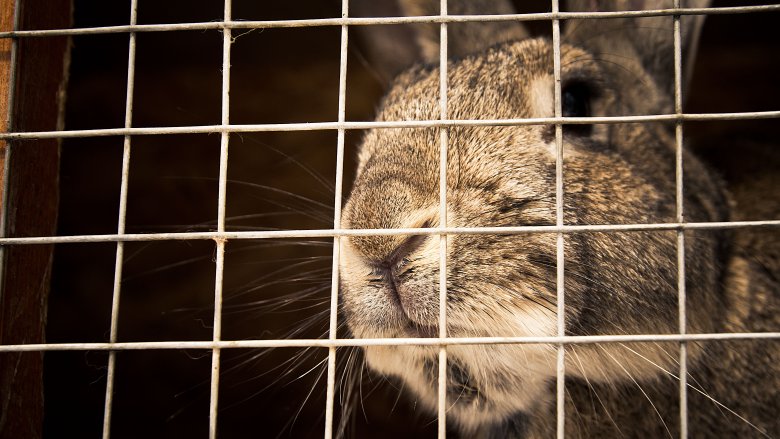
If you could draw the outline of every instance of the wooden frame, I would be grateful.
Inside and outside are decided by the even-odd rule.
[[[0,112],[3,116],[0,127],[4,132],[61,130],[69,48],[69,39],[65,37],[43,37],[39,38],[0,39]],[[2,201],[5,216],[5,236],[49,236],[55,234],[58,200],[59,139],[40,139],[29,141],[0,143],[0,159],[7,170],[4,174]],[[3,269],[0,293],[0,344],[40,343],[45,341],[46,313],[53,245],[20,245],[3,248]],[[22,353],[14,352],[0,355],[0,438],[35,438],[42,436],[43,414],[43,352]],[[54,2],[43,0],[18,0],[18,30],[68,28],[71,22],[71,4],[69,0]],[[14,1],[0,2],[0,31],[14,30]],[[16,75],[11,75],[16,62]]]

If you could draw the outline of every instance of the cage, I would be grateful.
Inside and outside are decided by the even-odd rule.
[[[400,383],[371,373],[361,363],[359,346],[376,342],[350,338],[337,311],[339,270],[333,245],[352,233],[339,228],[339,214],[354,177],[356,151],[366,130],[384,125],[371,121],[387,86],[362,38],[385,27],[421,27],[432,23],[447,30],[463,24],[457,16],[388,17],[364,16],[348,1],[253,2],[244,0],[168,2],[72,0],[53,7],[40,0],[19,0],[2,5],[1,49],[5,53],[0,91],[5,108],[3,217],[0,253],[3,261],[0,366],[3,381],[1,437],[250,437],[459,437],[448,425],[443,397],[435,414],[423,409]],[[778,34],[773,29],[780,7],[759,2],[715,1],[708,14],[684,107],[649,122],[679,125],[685,142],[732,186],[757,181],[776,188],[777,154],[771,147],[778,111]],[[777,240],[776,193],[737,194],[754,202],[741,219],[725,224],[684,225],[679,216],[663,224],[593,226],[593,234],[656,228],[679,240],[685,229],[756,228],[768,243]],[[550,343],[560,349],[556,391],[559,438],[565,436],[563,345],[594,342],[566,335],[561,322],[558,336],[539,341],[521,337],[484,340],[412,341],[439,347],[446,358],[447,346],[472,343]],[[558,1],[514,2],[520,14],[505,19],[523,20],[534,34],[561,41],[554,33],[570,17],[559,13]],[[733,338],[777,339],[779,332],[741,334],[635,334],[595,341],[668,341],[683,345]],[[562,240],[570,232],[560,217],[548,230]],[[436,121],[403,125],[445,130],[457,126]],[[680,20],[687,12],[660,10],[649,13]],[[739,148],[719,147],[725,138],[739,139]],[[684,424],[687,410],[682,403],[675,421]],[[446,360],[440,363],[436,378],[446,375]],[[760,258],[777,257],[771,245]],[[557,282],[562,289],[565,271],[559,270]],[[405,340],[389,339],[377,343],[398,344]],[[559,117],[545,122],[562,127]],[[681,395],[690,391],[682,379]]]

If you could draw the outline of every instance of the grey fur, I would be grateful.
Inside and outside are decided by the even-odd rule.
[[[667,232],[584,233],[566,235],[566,332],[573,335],[677,333],[677,233]],[[448,335],[457,336],[555,335],[555,235],[535,233],[515,235],[461,235],[448,237]],[[564,129],[565,224],[609,224],[675,221],[675,141],[673,127],[661,124],[595,125],[586,133]],[[555,223],[555,163],[550,126],[460,127],[449,130],[448,185],[448,227],[477,227]],[[677,344],[635,343],[567,346],[566,430],[569,437],[674,437],[679,430]],[[555,430],[555,348],[550,346],[508,345],[449,347],[448,419],[466,437],[553,437]],[[438,322],[438,240],[428,237],[351,237],[342,241],[342,310],[354,337],[435,336]],[[780,327],[777,232],[766,236],[751,230],[685,232],[688,333],[775,331]],[[571,25],[565,34],[561,60],[563,83],[587,82],[593,115],[659,114],[673,111],[669,65],[672,17],[656,18],[649,32],[629,20],[599,36],[590,24]],[[689,343],[689,437],[780,437],[780,349],[775,341]],[[344,228],[434,227],[438,226],[439,137],[436,129],[385,129],[368,131],[360,149],[357,178],[344,210]],[[455,119],[490,119],[552,116],[552,42],[540,38],[497,43],[449,63],[449,117]],[[433,410],[436,403],[436,347],[364,347],[367,364],[378,373],[400,378],[422,403]],[[438,119],[438,67],[422,64],[405,71],[394,82],[379,108],[377,120]],[[691,153],[684,150],[684,208],[686,222],[725,221],[742,217],[723,182]],[[687,20],[683,30],[686,53],[693,53],[702,20]],[[619,53],[620,63],[607,61],[604,53]],[[778,209],[769,207],[764,214],[776,218]]]

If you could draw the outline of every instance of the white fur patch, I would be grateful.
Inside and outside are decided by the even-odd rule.
[[[531,110],[531,117],[535,118],[554,117],[554,85],[552,76],[544,76],[535,78],[531,81],[529,89],[529,98]]]
[[[550,76],[535,77],[530,83],[529,92],[529,101],[532,118],[545,118],[554,116],[554,79]],[[550,156],[554,158],[557,156],[555,141],[554,140],[543,145]]]

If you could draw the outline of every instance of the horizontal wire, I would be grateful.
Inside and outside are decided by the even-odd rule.
[[[523,226],[479,227],[411,228],[383,229],[324,229],[218,232],[193,232],[81,235],[0,238],[0,245],[19,245],[73,243],[122,242],[181,240],[236,240],[290,238],[330,238],[338,236],[368,236],[457,234],[464,235],[538,233],[624,232],[731,229],[750,227],[780,227],[780,220],[759,220],[753,221],[669,223],[627,224]]]
[[[771,340],[780,339],[780,332],[748,332],[742,333],[661,334],[609,335],[563,336],[472,337],[432,338],[376,338],[354,339],[279,339],[257,340],[187,341],[131,342],[109,343],[59,343],[0,345],[0,353],[7,352],[76,351],[88,350],[94,351],[191,349],[279,348],[314,347],[328,348],[333,347],[390,346],[430,346],[475,345],[528,344],[571,344],[677,342],[691,342],[745,340]]]
[[[239,20],[162,24],[128,25],[108,26],[84,28],[10,31],[0,33],[0,38],[43,37],[103,34],[181,31],[193,31],[235,29],[280,28],[296,28],[303,27],[384,25],[426,23],[446,23],[524,21],[583,19],[636,18],[647,17],[681,15],[717,15],[768,12],[780,11],[780,5],[760,5],[752,6],[709,8],[660,9],[633,11],[531,13],[527,14],[423,16],[401,17],[361,17],[282,20]]]
[[[163,135],[262,132],[308,131],[327,130],[356,130],[380,128],[428,128],[486,126],[509,126],[563,124],[567,125],[663,122],[687,122],[772,119],[780,118],[780,110],[768,111],[719,113],[697,113],[624,116],[594,117],[556,117],[534,118],[465,120],[426,120],[380,121],[321,122],[301,123],[247,124],[212,125],[98,129],[0,133],[0,140],[30,140],[50,138],[79,138],[136,135]]]

